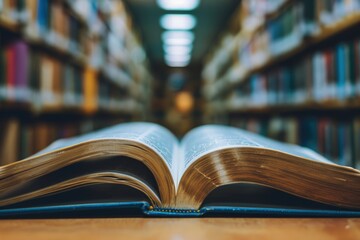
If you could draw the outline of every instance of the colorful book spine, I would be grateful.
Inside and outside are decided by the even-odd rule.
[[[346,74],[345,65],[346,63],[345,48],[343,44],[341,44],[337,46],[336,51],[336,55],[337,63],[336,61],[337,67],[337,91],[338,99],[340,100],[344,100],[346,95],[345,94]]]
[[[19,102],[30,102],[31,100],[31,92],[29,86],[29,49],[28,45],[24,42],[23,41],[19,41],[13,44],[15,55],[15,64],[14,62],[15,68],[15,76],[14,80],[15,86],[15,100]]]
[[[237,88],[239,89],[228,98],[229,105],[233,106],[238,109],[242,107],[258,107],[282,105],[295,105],[304,104],[311,102],[324,103],[330,101],[344,102],[356,100],[360,98],[359,89],[359,68],[358,59],[360,59],[359,48],[359,39],[338,43],[333,47],[329,47],[310,54],[275,68],[271,69],[264,74],[260,73],[255,74]],[[238,104],[233,104],[230,102],[237,102]]]
[[[37,15],[36,22],[39,28],[40,33],[38,34],[44,35],[42,36],[46,35],[49,28],[49,14],[48,16],[49,10],[49,0],[38,0],[37,11]]]

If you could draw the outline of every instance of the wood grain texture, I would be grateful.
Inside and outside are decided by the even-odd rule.
[[[39,240],[44,239],[80,239],[84,240],[101,239],[152,239],[156,240],[167,239],[175,240],[190,239],[258,239],[264,240],[269,239],[296,239],[303,240],[316,239],[320,240],[325,239],[360,239],[360,219],[282,219],[278,218],[274,219],[269,218],[265,219],[247,218],[248,219],[236,218],[222,218],[182,219],[158,219],[124,218],[122,219],[63,219],[41,220],[0,220],[0,239],[35,239]]]

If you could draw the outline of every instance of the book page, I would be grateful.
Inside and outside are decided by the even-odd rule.
[[[177,168],[174,154],[177,150],[178,146],[178,141],[174,135],[170,131],[159,125],[152,123],[147,123],[139,122],[137,123],[125,123],[86,134],[80,136],[56,141],[46,148],[35,155],[43,154],[58,149],[89,141],[98,140],[107,140],[111,139],[128,140],[138,142],[148,146],[162,157],[165,161],[174,177]]]
[[[283,152],[300,157],[306,158],[312,160],[327,163],[332,163],[332,162],[314,151],[308,148],[299,146],[297,145],[285,143],[270,139],[257,134],[238,129],[238,130],[241,134],[246,135],[247,138],[251,139],[263,147],[266,148]]]
[[[321,162],[330,162],[318,154],[308,149],[294,145],[282,143],[262,137],[258,135],[232,127],[216,125],[208,125],[206,126],[198,127],[189,132],[184,138],[181,143],[181,148],[183,152],[183,160],[180,166],[180,175],[184,172],[187,167],[203,155],[216,150],[235,147],[247,147],[266,148],[283,152]]]

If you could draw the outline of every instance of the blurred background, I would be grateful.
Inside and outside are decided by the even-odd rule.
[[[0,0],[0,165],[23,159],[37,152],[58,138],[70,137],[122,122],[137,121],[152,121],[165,126],[180,138],[191,129],[202,124],[222,124],[235,126],[279,140],[311,148],[337,163],[360,168],[360,0],[135,0]]]

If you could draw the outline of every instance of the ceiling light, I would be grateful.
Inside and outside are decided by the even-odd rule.
[[[188,65],[189,65],[189,61],[187,62],[179,62],[165,61],[166,64],[170,67],[184,67]]]
[[[168,45],[191,45],[194,39],[194,35],[192,32],[188,31],[165,31],[164,33],[163,31],[162,38],[163,42]]]
[[[192,50],[192,45],[188,46],[188,45],[183,46],[171,45],[170,46],[166,45],[165,44],[164,49],[165,53],[172,55],[189,55]]]
[[[168,62],[186,62],[190,61],[191,57],[191,55],[190,54],[178,55],[174,55],[166,54],[165,56],[165,60]]]
[[[196,23],[196,19],[193,15],[187,14],[165,14],[165,15],[161,17],[160,22],[161,26],[165,29],[172,30],[189,30],[195,27]]]
[[[157,4],[163,9],[168,10],[192,10],[199,6],[200,0],[157,0]]]
[[[192,41],[190,39],[182,38],[175,38],[171,39],[166,39],[164,42],[165,44],[170,45],[187,45],[192,44]]]

